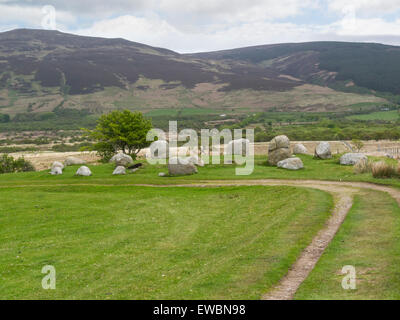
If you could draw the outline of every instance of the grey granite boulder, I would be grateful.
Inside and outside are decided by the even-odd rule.
[[[315,157],[321,159],[328,159],[332,158],[331,149],[329,142],[321,142],[316,146],[315,153]]]
[[[80,176],[90,176],[92,175],[91,171],[88,167],[84,166],[82,166],[77,170],[75,175]]]
[[[118,153],[111,158],[109,162],[112,163],[113,163],[117,166],[123,166],[125,167],[130,165],[133,164],[133,160],[131,156],[122,153]]]
[[[64,165],[60,162],[58,161],[54,161],[51,166],[51,170],[53,170],[53,168],[58,167],[60,167],[62,171],[64,169]]]
[[[248,139],[240,138],[242,139],[238,139],[230,141],[225,147],[224,154],[227,155],[240,155],[245,156],[249,152],[247,151],[249,148],[250,142]]]
[[[365,154],[359,153],[347,153],[343,155],[342,156],[340,159],[340,164],[343,165],[355,165],[358,161],[362,160],[364,161],[368,161],[368,159]]]
[[[296,157],[292,157],[292,158],[285,159],[281,161],[278,162],[277,167],[286,169],[291,170],[296,170],[303,169],[304,167],[302,160]]]
[[[126,168],[123,166],[117,166],[113,172],[113,175],[125,175],[126,173]]]
[[[64,172],[62,172],[62,168],[58,166],[54,166],[56,167],[52,167],[50,173],[52,175],[60,175]]]
[[[289,158],[292,154],[290,148],[290,141],[287,136],[283,135],[281,135],[272,139],[269,144],[268,149],[268,163],[272,165],[277,165],[278,162],[285,159]]]
[[[180,158],[172,157],[174,158],[170,158],[168,165],[169,174],[172,175],[189,175],[197,173],[197,169],[195,165],[193,163],[189,162],[187,158],[183,158],[185,159]]]
[[[297,144],[295,144],[293,148],[293,154],[308,154],[308,152],[306,148],[303,144],[299,143]]]
[[[159,140],[152,142],[149,148],[150,156],[151,159],[167,159],[169,156],[169,145],[167,141],[165,140]]]
[[[68,156],[64,162],[65,166],[73,165],[77,165],[86,164],[86,161],[82,159],[77,158],[72,156]]]

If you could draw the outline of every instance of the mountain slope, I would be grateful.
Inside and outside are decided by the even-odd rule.
[[[112,86],[124,88],[129,84],[134,83],[142,76],[149,79],[160,79],[166,82],[178,81],[187,88],[193,88],[197,83],[220,82],[227,82],[233,77],[246,74],[248,82],[242,81],[233,87],[247,88],[251,82],[257,82],[260,89],[267,89],[292,88],[291,81],[276,80],[277,84],[263,78],[267,75],[274,78],[274,73],[270,71],[260,72],[254,68],[241,69],[237,68],[228,72],[217,65],[212,65],[199,59],[194,61],[170,50],[153,47],[121,39],[108,39],[77,36],[56,31],[34,30],[21,29],[0,34],[0,55],[2,59],[0,66],[0,72],[12,71],[16,74],[29,75],[34,74],[34,80],[39,82],[43,87],[67,87],[68,93],[73,94],[87,94]]]
[[[353,81],[357,86],[379,91],[400,94],[400,47],[369,43],[323,42],[311,42],[309,43],[297,43],[259,46],[190,55],[193,57],[216,60],[241,61],[270,68],[299,78],[305,81],[329,84],[335,81]]]
[[[61,121],[69,116],[79,118],[101,113],[118,108],[126,108],[168,116],[170,109],[184,110],[185,114],[230,114],[235,115],[268,110],[287,111],[338,111],[349,105],[360,103],[381,103],[387,101],[377,96],[370,89],[397,93],[399,80],[397,71],[400,65],[398,47],[369,44],[360,44],[325,42],[261,46],[216,52],[185,55],[166,49],[154,47],[121,39],[109,39],[79,36],[55,31],[20,29],[0,34],[0,114],[6,114],[15,122],[52,119],[56,117]],[[354,93],[345,93],[331,88],[338,84],[348,91],[355,87]],[[358,93],[359,87],[369,88],[362,95]]]

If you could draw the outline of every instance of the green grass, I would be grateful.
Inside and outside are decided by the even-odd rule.
[[[297,171],[291,171],[266,165],[266,157],[258,156],[255,159],[255,166],[254,171],[251,175],[243,176],[235,175],[235,165],[211,164],[198,168],[198,174],[189,176],[173,177],[158,177],[159,172],[168,172],[166,165],[151,165],[147,164],[146,160],[141,160],[144,164],[143,168],[133,174],[129,174],[125,176],[112,176],[112,172],[114,168],[112,164],[94,165],[89,165],[93,173],[92,177],[79,177],[73,176],[79,166],[67,167],[64,171],[64,175],[54,176],[49,175],[48,171],[11,174],[6,174],[0,175],[0,186],[35,185],[82,184],[119,185],[136,184],[158,184],[197,183],[203,180],[236,180],[259,179],[308,179],[342,181],[358,181],[389,185],[400,188],[400,179],[374,179],[370,173],[355,175],[352,166],[343,166],[339,165],[339,155],[335,155],[333,159],[327,160],[317,160],[308,155],[299,155],[303,161],[305,168]],[[386,159],[385,160],[396,165],[397,161]],[[373,162],[379,159],[372,158]]]
[[[301,188],[285,187],[170,188],[132,187],[68,186],[58,187],[7,188],[0,192],[0,299],[231,299],[257,299],[281,278],[325,222],[333,205],[331,196],[321,191]],[[46,265],[54,265],[57,273],[57,290],[43,290],[41,268]]]
[[[392,110],[390,111],[386,111],[374,112],[367,114],[357,115],[353,115],[346,118],[348,118],[354,120],[375,121],[373,120],[393,121],[400,119],[400,114],[398,110]]]
[[[396,202],[387,194],[374,191],[369,191],[355,197],[355,202],[340,230],[326,250],[310,275],[300,287],[295,296],[295,299],[400,299],[400,241],[399,237],[400,231],[400,209]],[[341,271],[344,265],[353,265],[356,270],[357,286],[356,290],[342,290],[341,282],[344,276]]]

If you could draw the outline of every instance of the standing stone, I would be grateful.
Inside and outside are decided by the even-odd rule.
[[[360,153],[345,153],[340,159],[340,164],[343,165],[355,165],[358,161],[362,160],[364,161],[368,161],[368,159],[364,154]]]
[[[250,144],[250,142],[248,139],[240,138],[242,139],[238,139],[230,141],[225,147],[224,154],[227,155],[238,155],[245,156],[250,152],[248,152]]]
[[[65,166],[73,165],[77,165],[86,164],[86,161],[75,157],[70,156],[66,158],[65,163],[64,161]]]
[[[332,158],[331,150],[329,142],[320,142],[317,146],[315,150],[315,157],[321,159],[328,159]]]
[[[303,144],[299,143],[297,144],[295,144],[293,148],[293,154],[308,154],[308,152],[306,148]]]
[[[113,172],[113,175],[125,175],[126,173],[126,168],[123,166],[117,166]]]
[[[278,162],[285,159],[290,158],[292,154],[290,148],[290,141],[287,136],[283,135],[281,135],[272,139],[269,144],[268,149],[268,163],[272,165],[277,165]]]
[[[50,174],[53,175],[61,175],[62,173],[62,168],[58,166],[54,167],[52,167],[51,170]]]
[[[64,165],[60,162],[56,161],[54,161],[51,166],[51,170],[52,170],[56,167],[60,167],[62,171],[64,169]]]
[[[131,165],[129,164],[133,164],[133,160],[131,156],[122,153],[118,153],[111,158],[109,162],[111,163],[115,163],[116,166],[123,166],[125,167]]]
[[[293,158],[289,158],[278,162],[277,167],[286,169],[291,170],[296,170],[303,169],[304,167],[303,163],[300,158],[295,157]]]
[[[158,140],[156,141],[152,142],[149,148],[149,157],[152,159],[167,159],[169,156],[169,145],[167,141],[165,140]]]
[[[82,166],[77,170],[75,175],[80,176],[91,176],[92,174],[89,168],[85,166]]]
[[[168,166],[169,174],[172,175],[189,175],[197,173],[197,169],[195,165],[191,163],[186,159],[178,158],[174,157],[169,160]]]

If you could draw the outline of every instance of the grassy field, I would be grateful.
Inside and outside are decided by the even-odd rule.
[[[93,173],[91,177],[73,176],[78,166],[66,167],[62,176],[52,176],[46,171],[0,175],[0,299],[24,298],[29,299],[87,299],[258,299],[280,280],[329,217],[333,204],[332,196],[324,192],[305,188],[256,186],[252,187],[178,187],[164,188],[131,186],[135,184],[169,185],[199,183],[206,180],[279,179],[308,179],[342,181],[364,181],[400,187],[400,179],[375,179],[369,174],[355,175],[352,167],[338,165],[339,154],[330,160],[317,160],[307,155],[300,155],[306,168],[295,172],[268,166],[264,157],[257,157],[254,172],[249,176],[236,176],[233,165],[207,165],[195,175],[180,177],[159,177],[158,172],[168,172],[165,165],[152,166],[147,163],[137,172],[123,176],[112,176],[112,164],[89,165]],[[400,229],[399,207],[387,194],[373,191],[365,191],[356,198],[355,204],[337,235],[311,275],[301,287],[295,299],[339,299],[400,298],[398,281],[399,247],[398,236]],[[358,290],[346,291],[341,288],[341,267],[348,264],[355,265],[359,277]],[[45,265],[55,265],[57,272],[57,290],[47,291],[41,288],[41,268]]]
[[[400,261],[400,244],[399,240],[400,226],[400,209],[396,202],[386,194],[374,191],[368,191],[356,197],[354,205],[338,233],[322,256],[317,265],[306,280],[300,287],[295,296],[295,299],[400,299],[400,272],[398,268]],[[341,272],[344,265],[353,265],[356,270],[356,290],[344,290],[340,284],[344,276]]]
[[[374,120],[395,121],[399,119],[400,119],[400,114],[398,110],[390,110],[392,111],[387,111],[373,112],[368,114],[356,115],[349,116],[348,118],[354,120],[374,121]]]
[[[0,299],[214,299],[257,299],[281,278],[326,220],[332,207],[331,196],[323,192],[309,189],[286,187],[169,188],[134,187],[64,186],[54,187],[9,188],[0,192]],[[41,268],[46,265],[53,265],[57,272],[57,290],[43,290],[41,286]]]

